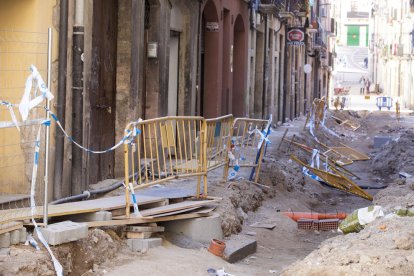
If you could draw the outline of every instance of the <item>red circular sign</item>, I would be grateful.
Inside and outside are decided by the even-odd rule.
[[[291,41],[295,41],[300,42],[304,40],[304,34],[301,30],[295,29],[288,32],[288,40]]]

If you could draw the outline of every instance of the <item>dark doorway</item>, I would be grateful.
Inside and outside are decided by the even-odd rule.
[[[100,1],[94,0],[93,5],[92,48],[91,82],[89,91],[90,111],[90,122],[88,133],[88,143],[90,148],[100,150],[109,148],[114,145],[115,139],[116,89],[116,61],[117,43],[118,1],[113,0],[109,1]],[[95,183],[102,180],[110,178],[114,178],[114,151],[109,153],[96,155],[89,155],[88,162],[88,171],[89,179],[87,179],[88,183]]]
[[[219,71],[219,20],[217,8],[212,0],[208,0],[204,8],[203,13],[201,51],[201,67],[200,90],[200,115],[209,118],[215,117],[219,115],[221,107],[221,96],[219,84],[221,83],[221,75]]]
[[[179,47],[180,33],[178,32],[172,31],[170,32],[169,49],[170,49],[169,56],[169,73],[168,96],[168,109],[167,116],[178,116],[178,101],[179,79]]]
[[[246,36],[243,19],[242,19],[241,15],[238,15],[235,21],[234,28],[234,49],[232,55],[232,60],[231,69],[233,73],[233,80],[232,103],[232,112],[235,117],[242,117],[247,114],[244,114],[245,110],[245,70],[247,53],[246,52]]]
[[[231,26],[230,17],[230,13],[228,9],[223,9],[223,30],[222,49],[223,53],[222,64],[222,100],[221,111],[221,115],[229,114],[231,109],[229,101],[230,102],[231,97],[230,94],[231,93],[230,86],[230,57],[231,53],[230,38]]]

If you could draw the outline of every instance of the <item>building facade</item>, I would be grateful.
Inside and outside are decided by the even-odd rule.
[[[413,50],[414,44],[414,29],[413,2],[408,0],[404,1],[393,1],[377,0],[373,1],[372,12],[372,28],[370,50],[371,59],[374,65],[370,71],[372,78],[379,86],[380,90],[384,96],[389,96],[400,102],[402,108],[414,109],[414,54]]]
[[[55,36],[53,93],[56,97],[56,103],[53,108],[64,127],[74,140],[88,148],[100,150],[109,148],[122,138],[126,123],[139,118],[148,119],[165,116],[186,115],[198,115],[211,118],[231,113],[236,117],[268,118],[271,114],[276,125],[304,114],[308,111],[313,98],[323,96],[328,86],[329,64],[325,59],[329,51],[327,20],[322,20],[317,7],[322,1],[294,0],[205,0],[201,1],[187,0],[80,0],[34,1],[27,8],[28,18],[44,29],[46,25],[54,27]],[[123,151],[119,150],[101,155],[89,154],[76,147],[60,133],[53,133],[53,160],[51,169],[53,177],[53,197],[57,198],[80,193],[90,184],[121,176],[123,172]],[[0,7],[5,16],[20,5],[14,1],[3,1]],[[47,14],[41,19],[37,17],[39,9],[48,9]],[[19,28],[21,22],[8,21],[15,28]],[[8,75],[6,83],[13,77]],[[305,67],[311,70],[305,74]]]

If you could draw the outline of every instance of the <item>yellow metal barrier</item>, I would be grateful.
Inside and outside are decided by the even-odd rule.
[[[142,132],[131,141],[126,142],[124,146],[125,166],[126,206],[130,205],[130,197],[134,189],[139,189],[174,179],[197,176],[198,179],[196,196],[200,197],[201,176],[203,179],[204,189],[203,196],[207,197],[207,163],[206,159],[207,143],[206,123],[205,119],[201,117],[181,116],[171,116],[141,121],[137,123],[132,123],[127,126],[125,130],[127,132],[137,129]],[[126,215],[129,216],[129,207],[126,207]],[[132,184],[130,181],[130,175],[132,175]]]
[[[232,132],[233,124],[234,119],[232,115],[228,115],[217,118],[206,120],[207,146],[207,150],[206,154],[207,158],[207,171],[210,171],[220,167],[225,166],[224,173],[224,178],[227,179],[228,170],[228,166],[226,166],[228,163],[228,150],[230,149],[231,143]]]
[[[231,151],[229,161],[226,166],[225,171],[227,172],[229,167],[249,167],[256,168],[255,181],[256,183],[258,181],[262,160],[266,143],[263,142],[259,148],[262,137],[260,133],[265,129],[269,121],[267,120],[244,118],[238,118],[234,120],[232,132]]]
[[[129,124],[125,129],[126,133],[139,131],[139,135],[132,135],[133,139],[127,140],[124,145],[125,168],[126,204],[126,215],[129,216],[129,209],[131,197],[135,189],[139,189],[174,179],[197,176],[198,178],[196,196],[201,197],[201,180],[203,176],[203,198],[208,196],[207,173],[212,170],[224,166],[224,178],[227,179],[229,167],[251,167],[256,169],[256,183],[258,179],[261,163],[266,143],[262,139],[262,132],[270,121],[257,119],[243,118],[234,119],[232,115],[221,117],[207,120],[201,117],[181,116],[166,117],[147,120]]]

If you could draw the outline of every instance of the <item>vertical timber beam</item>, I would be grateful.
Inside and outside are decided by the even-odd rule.
[[[72,109],[73,107],[72,116],[72,125],[73,139],[80,144],[83,144],[83,92],[84,88],[83,81],[83,66],[82,55],[84,51],[84,25],[83,21],[84,5],[83,0],[77,0],[75,3],[75,20],[73,28],[73,57],[72,61],[73,65],[72,76],[73,74],[72,85]],[[72,194],[80,194],[84,188],[84,184],[82,182],[82,173],[83,153],[81,149],[74,146],[72,149],[72,173],[71,171],[72,185],[71,190]]]
[[[130,80],[131,84],[129,108],[130,120],[131,120],[135,117],[144,117],[145,103],[145,92],[143,87],[144,75],[144,50],[145,52],[144,38],[145,5],[145,1],[141,0],[132,0],[131,3],[131,73]]]

